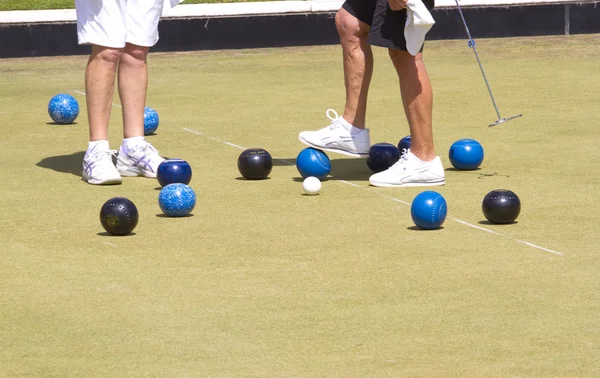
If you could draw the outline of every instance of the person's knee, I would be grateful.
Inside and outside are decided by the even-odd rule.
[[[358,19],[343,8],[339,8],[341,9],[336,13],[335,18],[335,22],[338,33],[342,40],[355,40],[366,39],[368,35],[369,30],[369,26]]]
[[[121,64],[132,65],[137,65],[141,66],[146,64],[147,55],[150,48],[146,47],[128,44],[125,48],[121,57]]]
[[[94,46],[92,53],[92,59],[98,59],[104,62],[109,65],[113,66],[117,66],[123,52],[123,49],[97,46]]]
[[[411,55],[411,54],[404,50],[388,49],[389,56],[393,63],[396,68],[405,67],[403,68],[410,67],[419,67],[423,66],[422,53],[419,52],[416,56]]]
[[[393,49],[388,49],[388,52],[390,57],[392,61],[404,62],[405,61],[415,61],[418,56],[419,60],[422,54],[418,53],[417,56],[412,56],[408,51]]]

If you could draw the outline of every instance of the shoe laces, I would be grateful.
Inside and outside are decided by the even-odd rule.
[[[330,125],[325,128],[333,129],[337,128],[341,126],[341,118],[338,114],[334,109],[327,109],[326,114],[327,117],[332,121]],[[330,116],[330,112],[334,115],[332,116],[331,114]]]
[[[160,157],[158,152],[149,142],[145,142],[136,145],[131,148],[128,148],[125,152],[128,157],[134,160],[134,164],[147,169],[149,168],[152,169],[152,160],[157,157]]]
[[[391,166],[391,168],[398,168],[403,165],[404,165],[407,160],[408,162],[408,159],[409,149],[404,148],[401,152],[401,155],[398,161]]]
[[[95,163],[102,160],[107,159],[111,159],[112,156],[116,156],[117,151],[115,150],[102,150],[98,151],[94,151],[87,154],[86,155],[84,160],[88,163]]]
[[[116,156],[117,150],[100,150],[96,151],[93,151],[85,155],[84,161],[86,164],[85,168],[87,173],[90,174],[98,164],[98,163],[102,161],[107,160],[112,164],[112,156]]]
[[[144,142],[136,145],[131,148],[128,149],[128,154],[131,155],[139,155],[137,154],[150,155],[154,154],[158,155],[158,151],[149,143],[148,142]]]

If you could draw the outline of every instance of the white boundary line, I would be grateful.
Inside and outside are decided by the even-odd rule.
[[[558,255],[562,255],[563,253],[553,250],[522,240],[479,226],[470,223],[453,217],[449,217],[447,218],[475,229],[487,232],[531,247],[547,252]],[[335,180],[335,181],[361,189],[370,192],[399,203],[410,206],[412,204],[405,201],[389,195],[381,193],[372,189],[363,187],[359,185],[343,180]],[[244,150],[245,148],[230,142],[205,134],[201,132],[184,127],[183,130],[197,135],[203,136],[215,141],[220,142],[233,147]],[[276,160],[286,163],[290,165],[294,165],[292,162],[282,159],[273,158]]]

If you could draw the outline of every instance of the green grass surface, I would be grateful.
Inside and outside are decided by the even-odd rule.
[[[54,9],[67,9],[74,8],[74,0],[3,0],[0,3],[0,11],[21,10],[31,10]],[[248,2],[249,0],[186,0],[184,4],[216,3],[225,3]],[[269,1],[267,0],[250,0],[252,1]]]
[[[435,41],[427,44],[425,57],[435,91],[435,145],[447,170],[447,186],[436,188],[448,201],[448,218],[440,231],[415,231],[407,205],[423,188],[371,188],[367,181],[370,174],[363,160],[331,155],[333,169],[319,196],[303,197],[295,166],[278,161],[268,181],[239,181],[236,161],[241,150],[231,145],[266,148],[276,158],[292,162],[303,147],[297,139],[298,132],[327,125],[326,108],[342,109],[344,95],[339,46],[151,54],[148,105],[158,110],[162,125],[150,140],[165,156],[185,158],[192,165],[198,202],[192,218],[174,219],[160,217],[156,180],[126,177],[122,185],[105,187],[87,185],[80,180],[81,160],[88,136],[83,91],[85,56],[0,60],[0,176],[3,180],[0,225],[0,358],[5,376],[304,376],[309,377],[452,376],[597,376],[600,372],[598,225],[600,206],[597,200],[600,110],[596,100],[600,35],[562,37],[478,40],[478,50],[503,116],[521,113],[525,116],[492,129],[486,126],[497,119],[473,54],[464,41]],[[373,142],[396,142],[408,133],[393,69],[384,49],[375,49],[376,65],[370,96],[368,123]],[[113,196],[126,196],[137,204],[141,218],[134,236],[106,237],[97,217],[102,203]],[[485,224],[480,205],[484,194],[495,188],[510,188],[522,198],[522,212],[516,224],[497,226]],[[463,173],[451,169],[446,154],[452,142],[473,137],[486,148],[481,170]],[[83,108],[76,125],[60,126],[49,123],[46,107],[51,95],[71,91]],[[115,106],[110,131],[110,146],[117,148],[121,139],[120,111]],[[557,256],[525,242],[560,252]]]

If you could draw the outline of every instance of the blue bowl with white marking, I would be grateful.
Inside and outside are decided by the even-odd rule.
[[[75,121],[79,114],[79,105],[77,100],[72,96],[68,94],[59,94],[51,98],[48,105],[48,112],[51,119],[57,124],[71,124]]]
[[[196,196],[194,190],[188,185],[180,183],[175,183],[164,186],[161,190],[158,198],[159,206],[164,214],[169,217],[182,217],[190,215],[194,208],[196,203]]]
[[[157,130],[159,126],[160,121],[157,111],[150,107],[145,107],[144,112],[144,135],[146,136],[154,134]]]

